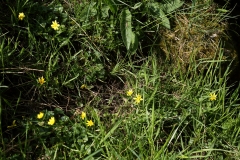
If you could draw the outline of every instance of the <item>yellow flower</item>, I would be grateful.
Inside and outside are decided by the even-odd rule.
[[[83,112],[81,114],[81,119],[83,119],[84,120],[86,116],[86,114],[87,113]]]
[[[49,125],[53,125],[55,122],[55,118],[53,117],[51,117],[48,122]]]
[[[11,126],[7,126],[7,128],[12,128],[18,125],[16,125],[16,120],[14,120]]]
[[[126,96],[131,96],[133,94],[133,90],[131,89],[129,90],[128,90],[126,94],[128,95]]]
[[[87,121],[86,125],[87,123],[87,127],[88,125],[89,127],[94,125],[94,122],[92,120],[88,120],[90,121]]]
[[[39,112],[41,113],[37,114],[37,118],[39,119],[43,118],[44,114],[43,112]]]
[[[209,97],[210,95],[209,99],[212,101],[216,100],[217,96],[215,93],[210,93]]]
[[[44,76],[40,77],[39,76],[38,80],[37,80],[40,85],[41,85],[46,82],[43,77]]]
[[[84,84],[82,84],[80,88],[82,89],[86,89],[86,85]]]
[[[140,100],[143,100],[141,96],[142,95],[137,94],[135,98],[132,99],[134,99],[136,104],[138,104],[142,101]]]
[[[19,13],[18,18],[19,20],[23,20],[25,16],[23,12],[21,13]]]
[[[59,30],[60,23],[59,25],[58,23],[55,19],[55,21],[52,21],[52,23],[51,27],[55,30]]]

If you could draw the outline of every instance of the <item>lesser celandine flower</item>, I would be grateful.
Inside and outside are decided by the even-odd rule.
[[[55,118],[53,117],[51,117],[48,122],[49,125],[53,125],[55,122]]]
[[[82,84],[80,88],[82,89],[86,89],[86,85],[84,84]]]
[[[128,90],[126,94],[128,95],[126,96],[132,96],[133,92],[133,90],[131,89],[129,90]]]
[[[26,15],[22,12],[23,13],[19,13],[18,18],[19,20],[23,20],[25,16]]]
[[[143,100],[141,96],[142,95],[137,94],[135,98],[132,99],[134,99],[136,104],[138,104]]]
[[[215,93],[210,93],[209,97],[210,101],[212,101],[216,100],[217,96]]]
[[[43,112],[39,112],[41,113],[37,114],[37,118],[39,119],[43,118],[44,114]]]
[[[83,112],[81,114],[81,119],[83,119],[84,120],[86,116],[86,114],[87,113]]]
[[[37,80],[40,85],[41,85],[46,82],[44,78],[42,77],[44,76],[40,77],[39,76],[38,80]]]
[[[7,128],[12,128],[18,125],[16,125],[16,120],[14,120],[11,126],[7,126]]]
[[[94,123],[92,120],[88,120],[86,124],[87,124],[87,126],[91,127],[92,125],[93,127]]]
[[[52,21],[52,25],[50,26],[55,30],[59,30],[59,28],[60,24],[55,20],[56,21]]]

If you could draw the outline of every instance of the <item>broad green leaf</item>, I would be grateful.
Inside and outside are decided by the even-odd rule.
[[[137,35],[133,32],[132,31],[132,36],[130,37],[132,37],[130,49],[133,54],[137,49],[138,47],[138,41],[139,43]]]
[[[161,24],[165,27],[169,29],[170,29],[170,22],[168,18],[162,10],[160,10],[160,16],[162,23]]]
[[[55,108],[54,111],[54,112],[56,115],[63,114],[64,114],[64,111],[63,110],[59,108]]]
[[[89,19],[97,14],[96,6],[96,2],[93,2],[85,6],[85,8],[81,11],[80,16],[80,18],[81,16],[80,21],[88,21],[88,19]]]
[[[108,10],[109,12],[110,7],[109,6],[106,6],[102,7],[102,11],[101,9],[102,13],[102,18],[106,18],[109,17]]]
[[[147,6],[148,10],[151,15],[155,17],[160,15],[160,4],[158,2],[154,2],[152,3],[148,3]]]
[[[185,3],[179,0],[168,0],[167,2],[166,0],[164,4],[160,4],[159,6],[161,9],[162,10],[166,13],[170,13],[182,6],[182,5]]]
[[[63,6],[61,4],[57,4],[59,5],[54,6],[54,12],[58,13],[62,13],[64,9],[63,10]]]
[[[156,2],[154,3],[148,3],[148,6],[147,4],[149,11],[149,12],[152,16],[156,18],[161,18],[159,19],[163,22],[161,24],[165,27],[169,29],[170,29],[170,22],[168,18],[162,9],[161,10],[160,3]]]
[[[128,9],[124,9],[121,14],[120,24],[120,28],[123,41],[128,51],[130,48],[130,46],[132,42],[132,36],[134,36],[134,35],[132,31],[131,20],[132,16],[130,11]]]
[[[109,6],[112,13],[114,13],[118,10],[117,9],[116,5],[113,0],[104,0],[105,3]]]

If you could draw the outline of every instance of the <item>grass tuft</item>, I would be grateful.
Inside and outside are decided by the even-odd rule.
[[[229,25],[228,20],[230,16],[229,11],[209,0],[194,1],[190,2],[182,0],[162,1],[137,1],[121,0],[92,1],[88,0],[42,1],[36,2],[25,0],[18,0],[14,2],[8,0],[0,3],[0,153],[2,159],[129,159],[239,159],[239,93],[240,87],[239,82],[232,83],[234,72],[238,64],[237,50],[232,44],[231,38],[227,32]]]

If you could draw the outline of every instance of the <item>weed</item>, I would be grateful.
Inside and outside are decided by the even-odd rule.
[[[240,86],[236,83],[234,88],[228,85],[231,71],[236,65],[236,54],[234,48],[229,47],[229,38],[226,33],[228,26],[228,11],[207,0],[189,2],[181,0],[164,0],[160,2],[155,0],[132,1],[128,0],[104,0],[94,1],[90,0],[40,1],[17,0],[13,2],[9,0],[0,2],[0,140],[0,152],[2,159],[150,159],[239,159],[239,92]]]

